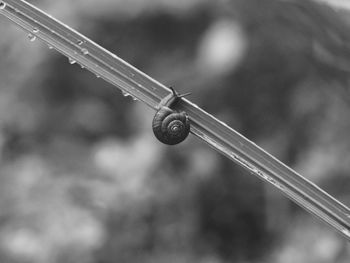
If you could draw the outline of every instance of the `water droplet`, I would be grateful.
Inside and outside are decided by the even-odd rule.
[[[130,94],[124,91],[122,91],[123,96],[125,97],[132,96]]]
[[[69,64],[75,64],[76,62],[77,61],[71,58],[68,58],[69,62]]]
[[[77,43],[78,45],[82,45],[83,43],[83,41],[82,40],[78,40]]]
[[[39,31],[39,29],[37,28],[33,28],[33,33],[38,33]]]
[[[84,49],[81,49],[81,52],[85,55],[89,54],[89,52],[86,48],[82,48]]]
[[[96,76],[95,74],[96,78],[100,78],[100,75],[96,74]]]
[[[132,98],[134,101],[138,101],[138,99],[136,97],[132,96]]]
[[[342,231],[346,236],[350,237],[350,230],[346,229],[343,229]]]
[[[50,45],[48,45],[49,50],[50,49],[52,49],[54,48]]]
[[[85,67],[85,66],[80,64],[80,66],[83,70]]]
[[[29,33],[28,35],[28,39],[32,42],[36,40],[36,36]]]
[[[2,2],[0,2],[0,9],[4,9],[6,7],[6,3]]]

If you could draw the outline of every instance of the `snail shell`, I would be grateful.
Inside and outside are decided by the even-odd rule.
[[[186,139],[190,131],[190,125],[188,117],[185,112],[175,112],[167,107],[163,107],[158,110],[154,117],[152,125],[153,131],[156,138],[160,141],[165,144],[172,145],[178,144]]]
[[[178,102],[183,95],[178,95],[172,88],[172,93],[163,99],[160,103],[158,107],[159,109],[156,113],[153,119],[152,126],[153,131],[156,138],[163,143],[169,145],[174,145],[179,143],[185,140],[190,132],[190,124],[188,116],[186,112],[178,112],[169,108]]]

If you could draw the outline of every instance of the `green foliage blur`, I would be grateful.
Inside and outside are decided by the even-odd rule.
[[[346,263],[350,255],[350,248],[344,239],[287,199],[283,195],[220,155],[191,135],[184,143],[172,147],[163,145],[152,136],[151,123],[154,112],[141,103],[124,97],[120,91],[77,65],[70,65],[66,58],[39,41],[28,41],[24,33],[0,16],[0,163],[0,263],[110,263],[114,262],[223,263],[280,263]],[[272,0],[187,1],[87,0],[68,1],[39,0],[31,2],[89,37],[161,82],[181,92],[192,92],[190,99],[246,136],[350,206],[350,166],[349,105],[350,37],[349,12],[309,0],[292,1]]]

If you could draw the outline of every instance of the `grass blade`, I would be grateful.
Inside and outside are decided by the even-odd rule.
[[[350,209],[346,206],[281,162],[240,134],[186,99],[182,99],[178,105],[179,109],[186,111],[190,115],[192,133],[203,140],[213,148],[266,182],[273,185],[289,198],[311,213],[324,221],[350,241]],[[169,94],[171,90],[86,37],[30,4],[21,0],[3,0],[0,5],[0,13],[29,33],[45,42],[73,61],[77,62],[89,70],[142,102],[155,109],[162,98]]]

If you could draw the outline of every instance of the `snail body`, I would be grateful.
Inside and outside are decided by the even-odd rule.
[[[171,88],[172,93],[167,96],[162,100],[158,106],[158,109],[153,119],[152,126],[153,131],[156,138],[163,143],[169,145],[174,145],[184,141],[187,137],[190,131],[190,124],[189,119],[187,113],[183,111],[179,112],[170,108],[173,106],[184,96],[189,95],[187,94],[179,95],[175,90]]]

